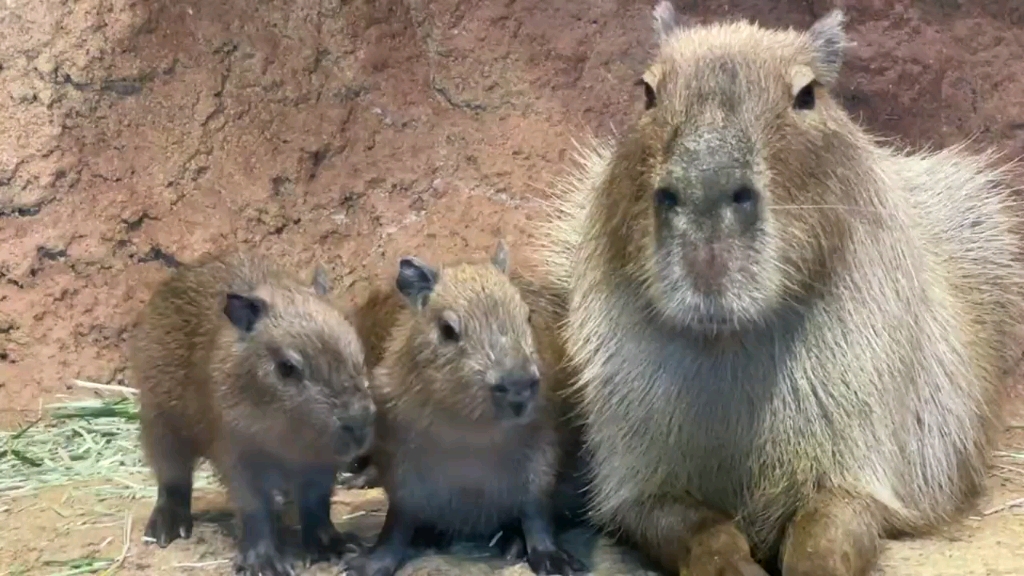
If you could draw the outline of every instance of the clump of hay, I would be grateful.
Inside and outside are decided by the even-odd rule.
[[[0,500],[32,494],[44,488],[74,483],[86,483],[101,499],[111,497],[132,499],[156,497],[156,489],[148,467],[145,463],[139,442],[138,408],[133,389],[115,386],[106,386],[75,381],[80,387],[106,389],[119,392],[119,397],[101,398],[46,405],[36,420],[13,432],[0,431]],[[215,486],[216,482],[205,461],[195,473],[195,488]]]

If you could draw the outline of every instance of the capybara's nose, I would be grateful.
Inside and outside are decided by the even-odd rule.
[[[359,452],[365,452],[372,442],[376,416],[376,409],[372,401],[368,400],[338,414],[337,419],[340,424],[341,432],[350,439]]]
[[[511,404],[516,403],[527,404],[535,398],[539,389],[540,381],[539,377],[529,373],[515,372],[503,376],[492,388],[492,393],[497,397]]]

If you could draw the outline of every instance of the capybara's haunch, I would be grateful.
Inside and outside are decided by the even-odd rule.
[[[983,490],[988,454],[996,436],[1002,382],[1017,358],[1014,336],[1024,314],[1023,239],[1007,168],[995,164],[994,155],[971,155],[962,148],[920,154],[894,150],[864,133],[830,94],[847,46],[841,11],[830,12],[805,31],[766,29],[746,21],[682,27],[667,0],[654,9],[659,51],[641,79],[646,110],[619,142],[595,142],[581,153],[582,167],[558,186],[561,193],[544,239],[550,278],[567,292],[566,352],[578,372],[585,432],[594,463],[593,518],[631,538],[669,570],[689,570],[693,576],[753,575],[778,570],[786,576],[862,576],[876,564],[883,537],[926,533],[965,513]]]
[[[319,267],[309,284],[297,280],[257,255],[232,252],[207,256],[175,272],[158,286],[143,311],[129,347],[130,378],[140,390],[141,436],[145,453],[158,481],[158,499],[144,534],[163,548],[176,538],[189,538],[192,530],[191,501],[193,470],[199,458],[209,458],[227,487],[242,525],[236,569],[247,574],[273,576],[294,573],[290,565],[282,556],[274,539],[273,491],[290,491],[298,505],[303,543],[312,560],[339,557],[359,543],[354,535],[338,532],[330,518],[330,501],[337,470],[368,449],[372,439],[375,409],[367,384],[362,345],[352,325],[326,300],[327,277]]]
[[[371,461],[390,502],[382,531],[370,552],[347,561],[348,570],[357,576],[391,576],[420,547],[444,548],[458,537],[489,537],[500,531],[505,535],[506,553],[512,559],[524,558],[537,574],[570,574],[587,568],[556,543],[554,527],[556,486],[562,460],[560,447],[571,444],[559,435],[557,386],[551,381],[557,370],[539,351],[530,320],[531,310],[509,276],[507,247],[500,241],[490,262],[459,264],[435,268],[414,257],[402,258],[394,285],[370,295],[353,316],[357,327],[377,326],[384,339],[366,333],[369,355],[376,364],[371,385],[379,412]]]

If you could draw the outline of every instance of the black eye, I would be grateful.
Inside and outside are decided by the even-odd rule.
[[[444,339],[450,342],[458,342],[460,338],[458,330],[448,321],[442,318],[439,322],[439,331],[443,339]]]
[[[739,205],[746,205],[752,203],[755,198],[755,193],[749,186],[742,186],[734,191],[732,197],[733,203]]]
[[[282,379],[295,379],[299,377],[300,373],[299,367],[289,360],[280,360],[276,362],[275,367],[278,374]]]
[[[648,82],[644,80],[640,80],[643,86],[645,99],[645,110],[649,110],[656,106],[656,94],[654,89]]]
[[[815,96],[815,88],[816,82],[812,81],[802,88],[797,94],[793,102],[793,108],[797,110],[810,110],[814,108],[816,103]]]
[[[679,206],[679,197],[677,193],[668,187],[660,187],[655,190],[655,200],[657,204],[666,208],[673,208]]]

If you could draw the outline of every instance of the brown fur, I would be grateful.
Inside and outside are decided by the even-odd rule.
[[[387,289],[377,288],[371,291],[369,295],[352,310],[349,316],[364,346],[366,368],[371,371],[381,362],[392,329],[398,320],[404,305],[404,299],[401,294],[390,285]]]
[[[585,494],[589,480],[588,461],[582,447],[582,423],[577,412],[578,396],[570,385],[574,378],[566,358],[565,344],[558,328],[566,317],[567,303],[563,292],[546,280],[539,270],[522,268],[510,269],[508,276],[530,311],[530,323],[543,368],[546,372],[545,380],[553,398],[559,401],[556,409],[561,461],[559,468],[554,508],[557,514],[574,521],[584,519],[586,504]],[[372,370],[381,362],[390,334],[406,305],[406,300],[393,286],[376,288],[350,312],[350,317],[364,345],[366,368]],[[379,487],[379,472],[368,455],[355,462],[340,484],[351,489]]]
[[[619,143],[597,142],[582,149],[580,169],[562,182],[542,248],[550,279],[569,297],[568,317],[563,326],[570,361],[578,371],[585,437],[596,467],[592,516],[610,529],[620,530],[668,568],[699,576],[765,573],[752,560],[788,576],[863,576],[876,563],[882,537],[926,533],[962,515],[983,491],[986,462],[998,430],[1000,390],[1018,352],[1012,343],[1024,311],[1021,220],[1004,169],[996,167],[993,156],[975,156],[959,148],[911,154],[882,145],[857,126],[828,92],[840,69],[845,42],[842,14],[834,11],[805,32],[766,29],[743,21],[682,28],[665,0],[654,10],[659,52],[643,77],[649,108]]]
[[[509,556],[525,556],[533,569],[542,573],[563,573],[584,567],[554,544],[552,500],[560,459],[557,415],[560,407],[549,366],[538,350],[530,322],[531,310],[507,274],[507,250],[501,242],[491,263],[462,263],[435,270],[436,279],[410,293],[410,280],[403,289],[402,270],[396,286],[371,295],[354,315],[358,325],[379,330],[386,326],[389,334],[373,372],[372,389],[380,410],[372,459],[389,499],[388,519],[372,553],[349,564],[350,569],[360,576],[390,574],[405,562],[416,533],[424,530],[443,537],[427,541],[432,545],[454,536],[488,536],[499,531],[524,534],[509,541]],[[509,379],[526,378],[540,381],[529,412],[515,419],[502,411],[491,387]],[[459,341],[446,340],[442,328],[447,320],[458,327]]]
[[[265,573],[290,573],[263,532],[272,490],[296,490],[307,544],[314,547],[316,536],[341,546],[340,536],[329,521],[329,496],[337,468],[369,447],[375,411],[366,383],[362,346],[353,328],[324,297],[328,289],[322,269],[317,270],[311,286],[300,282],[259,256],[235,252],[207,256],[177,271],[158,286],[143,310],[129,349],[130,378],[140,390],[141,437],[144,450],[160,484],[160,495],[146,533],[163,547],[176,538],[191,535],[189,508],[193,468],[200,457],[210,459],[231,493],[243,525],[242,562],[255,571],[263,561]],[[262,309],[253,317],[240,316],[253,302]],[[298,367],[294,375],[280,372],[284,361]]]

